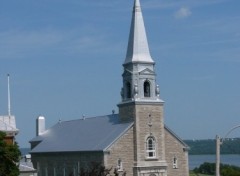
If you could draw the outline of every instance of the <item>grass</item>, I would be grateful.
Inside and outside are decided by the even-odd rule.
[[[191,171],[190,172],[189,176],[212,176],[214,175],[210,175],[200,174],[196,174]]]
[[[210,175],[200,174],[189,173],[191,174],[188,176],[212,176],[214,175]]]

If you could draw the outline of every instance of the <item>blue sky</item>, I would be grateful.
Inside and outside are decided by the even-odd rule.
[[[53,126],[59,119],[66,120],[81,118],[83,114],[87,116],[94,116],[110,114],[113,109],[118,110],[116,104],[120,102],[120,90],[122,86],[122,64],[125,58],[132,10],[133,0],[67,0],[9,0],[11,1],[0,1],[0,114],[7,114],[7,74],[11,74],[11,93],[12,113],[16,116],[17,126],[21,130],[17,138],[21,147],[29,147],[28,141],[35,136],[35,119],[40,115],[45,116],[47,128]],[[214,138],[217,133],[222,136],[232,127],[240,124],[240,83],[239,79],[240,71],[240,0],[141,0],[142,7],[151,54],[156,63],[157,82],[160,86],[160,96],[165,102],[165,123],[183,139],[195,139]],[[240,129],[232,132],[231,137],[239,137]]]

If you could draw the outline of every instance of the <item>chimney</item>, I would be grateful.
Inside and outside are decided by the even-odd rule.
[[[36,120],[36,135],[38,136],[42,134],[45,130],[45,118],[43,116],[39,116]]]
[[[31,162],[31,155],[30,154],[26,154],[24,158],[25,158],[25,162]]]

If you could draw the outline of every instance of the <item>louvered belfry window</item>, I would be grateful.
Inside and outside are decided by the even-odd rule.
[[[150,97],[150,85],[149,81],[145,81],[144,84],[144,97]]]
[[[131,85],[128,81],[126,84],[126,96],[127,98],[131,98]]]

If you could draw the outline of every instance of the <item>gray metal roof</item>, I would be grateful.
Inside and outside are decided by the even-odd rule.
[[[32,149],[30,153],[55,152],[62,152],[67,151],[65,152],[84,151],[104,151],[115,141],[129,129],[133,124],[133,122],[124,122],[126,123],[121,122],[117,114],[111,114],[113,115],[101,116],[75,120],[67,121],[63,121],[56,124],[52,127],[44,132],[43,134],[32,139],[29,143],[36,142],[40,142],[36,147]]]

